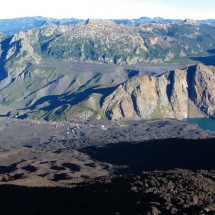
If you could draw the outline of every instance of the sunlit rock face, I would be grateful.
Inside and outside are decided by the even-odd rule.
[[[122,84],[110,95],[106,98],[103,106],[106,116],[111,119],[126,118],[139,118],[143,119],[158,118],[174,118],[181,119],[191,117],[201,117],[203,116],[214,117],[215,113],[215,88],[214,84],[215,78],[215,68],[211,66],[205,66],[201,64],[189,67],[183,70],[175,70],[159,76],[146,76],[134,77]]]

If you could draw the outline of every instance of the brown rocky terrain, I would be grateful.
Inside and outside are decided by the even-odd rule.
[[[194,158],[193,144],[196,148],[197,155],[199,149],[204,154],[209,156],[208,151],[212,151],[211,146],[205,139],[211,142],[215,136],[214,132],[203,131],[195,125],[176,120],[126,121],[119,121],[111,122],[102,120],[68,123],[70,122],[53,122],[0,118],[0,173],[3,178],[0,183],[11,182],[10,177],[19,177],[16,179],[24,178],[21,180],[12,180],[14,184],[37,186],[53,185],[56,181],[65,185],[72,183],[83,181],[87,179],[123,173],[132,173],[144,170],[149,170],[157,168],[172,168],[179,167],[183,168],[187,167],[206,168],[209,163],[201,165],[197,163],[190,162],[189,156],[186,164],[179,159],[179,165],[167,161],[173,159],[168,156],[174,153],[175,147],[181,152],[185,149],[188,156],[191,150]],[[200,138],[205,144],[205,149],[199,144],[194,144]],[[172,139],[170,146],[164,142]],[[184,140],[189,143],[189,147],[183,144]],[[156,140],[155,144],[151,144],[152,140]],[[147,144],[139,144],[143,142]],[[182,137],[182,142],[179,141]],[[156,156],[159,155],[159,160]]]
[[[172,119],[160,120],[116,121],[106,121],[102,120],[94,121],[68,122],[51,122],[31,120],[21,120],[5,118],[0,118],[0,191],[1,213],[6,214],[113,214],[214,214],[214,196],[215,188],[214,180],[215,158],[214,154],[215,150],[215,136],[214,132],[203,131],[195,125]]]
[[[48,214],[108,214],[144,214],[148,215],[171,214],[182,214],[186,215],[193,214],[199,214],[203,215],[215,213],[215,172],[202,170],[197,171],[193,171],[178,169],[167,171],[144,172],[136,175],[113,177],[104,177],[87,183],[83,183],[73,188],[53,187],[42,187],[38,188],[6,185],[1,186],[1,193],[0,197],[1,205],[1,212],[5,214]]]
[[[215,201],[214,197],[215,193],[215,175],[214,171],[193,171],[178,169],[167,171],[144,172],[139,174],[129,176],[111,177],[101,178],[92,182],[82,184],[74,188],[50,187],[36,188],[13,186],[1,186],[0,198],[1,204],[1,212],[5,214],[48,214],[109,214],[148,214],[152,215],[163,214],[206,214],[214,214],[215,210]]]
[[[176,118],[180,119],[192,117],[201,117],[206,116],[211,117],[215,117],[215,90],[214,85],[215,67],[211,66],[206,66],[199,64],[196,66],[192,66],[182,70],[175,70],[159,76],[148,76],[134,77],[122,84],[110,95],[106,98],[103,105],[106,115],[110,119],[117,119],[121,118],[132,119],[169,118]]]

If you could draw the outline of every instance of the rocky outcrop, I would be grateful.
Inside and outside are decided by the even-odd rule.
[[[175,70],[159,76],[145,76],[133,77],[122,84],[111,94],[105,99],[102,107],[106,116],[110,119],[117,119],[119,118],[132,119],[171,118],[175,118],[179,119],[193,117],[200,117],[204,116],[213,117],[215,116],[215,88],[214,84],[215,80],[215,67],[200,65],[189,67],[183,70]]]
[[[197,24],[197,21],[192,19],[186,19],[181,23],[185,24],[189,24],[192,25]]]

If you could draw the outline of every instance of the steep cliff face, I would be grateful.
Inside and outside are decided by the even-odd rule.
[[[188,82],[190,81],[189,87],[190,97],[191,99],[197,107],[201,109],[207,116],[214,117],[215,115],[215,67],[208,67],[201,64],[200,64],[196,67],[196,71],[191,68],[188,71],[189,76],[188,77]]]
[[[199,64],[199,65],[190,67],[183,70],[177,70],[169,72],[160,76],[148,76],[134,77],[128,80],[117,88],[114,92],[107,97],[104,102],[102,107],[106,116],[110,119],[116,119],[121,118],[132,119],[139,118],[143,119],[158,118],[175,118],[179,119],[191,117],[199,117],[204,116],[215,117],[215,67],[209,67]]]

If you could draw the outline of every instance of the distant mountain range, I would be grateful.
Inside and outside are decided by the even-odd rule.
[[[116,119],[121,118],[144,118],[169,117],[181,118],[185,116],[206,116],[215,117],[214,81],[215,71],[214,67],[208,67],[200,66],[164,75],[158,78],[154,78],[153,68],[147,77],[133,79],[132,77],[141,75],[141,64],[151,64],[155,65],[176,63],[183,64],[200,62],[210,65],[215,65],[215,25],[202,23],[192,20],[187,20],[170,23],[156,23],[151,21],[146,23],[130,25],[118,24],[113,20],[59,20],[40,17],[35,18],[20,18],[17,25],[12,26],[17,31],[23,25],[25,30],[33,28],[27,31],[23,31],[10,35],[0,34],[0,115],[4,115],[23,118],[40,118],[51,120],[102,118]],[[146,116],[143,106],[150,115]],[[143,85],[150,87],[147,88],[138,87]],[[143,23],[146,18],[141,18]],[[187,104],[185,100],[190,100]]]
[[[118,24],[123,24],[127,25],[134,26],[140,25],[146,23],[156,23],[165,24],[178,23],[183,22],[186,20],[178,19],[166,19],[159,17],[150,18],[148,17],[142,17],[138,19],[115,19],[114,21]],[[215,23],[215,19],[208,19],[206,20],[194,20],[199,23],[213,24]]]
[[[63,19],[59,19],[44,17],[38,16],[36,17],[25,17],[9,19],[0,19],[0,32],[2,32],[4,34],[11,35],[17,33],[21,31],[25,31],[29,30],[43,26],[50,25],[65,25],[72,24],[76,23],[83,22],[83,20],[72,18]]]
[[[70,18],[60,19],[45,17],[39,16],[35,16],[37,17],[24,17],[9,19],[0,19],[0,31],[4,34],[11,35],[18,32],[22,31],[26,31],[29,30],[43,26],[50,25],[69,25],[79,23],[84,21],[86,20],[80,19]],[[138,19],[111,19],[118,24],[123,24],[131,26],[137,26],[146,23],[159,23],[168,24],[178,22],[182,22],[185,20],[177,19],[166,19],[159,17],[152,18],[146,17],[142,17]],[[206,20],[198,20],[196,21],[200,23],[215,24],[215,19],[208,19]]]

